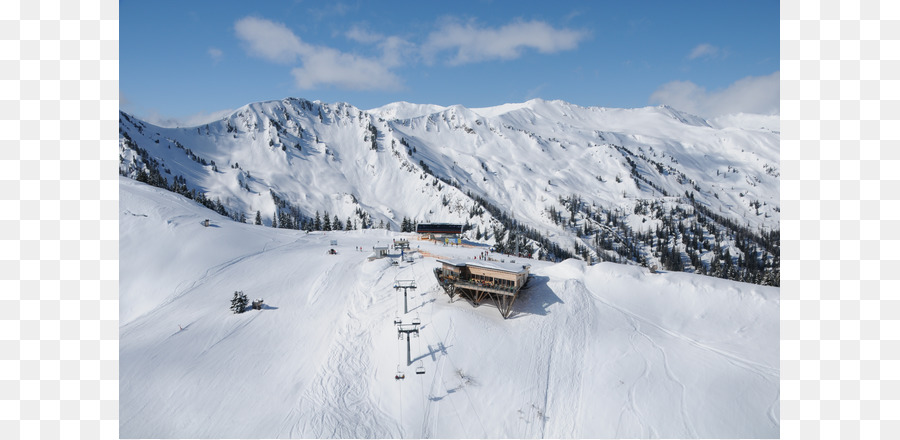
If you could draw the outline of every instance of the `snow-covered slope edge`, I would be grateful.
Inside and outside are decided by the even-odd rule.
[[[778,289],[683,273],[651,274],[639,267],[605,263],[592,266],[571,259],[557,264],[532,260],[534,278],[515,306],[516,314],[507,321],[490,304],[475,309],[462,300],[449,303],[430,273],[437,261],[416,253],[415,263],[392,266],[385,260],[366,261],[367,250],[403,235],[380,230],[316,233],[259,227],[229,221],[178,195],[124,178],[120,180],[120,307],[120,436],[127,438],[309,438],[544,437],[567,438],[658,437],[773,438],[779,435]],[[413,367],[405,367],[405,341],[399,341],[392,321],[397,315],[407,322],[418,316],[423,323],[419,338],[411,340]],[[266,309],[235,315],[227,307],[235,290],[266,300]],[[470,258],[483,249],[441,247],[416,240],[412,247],[440,256]],[[403,297],[391,288],[395,279],[415,279],[419,287],[409,298],[410,314],[403,314]],[[408,374],[403,382],[393,379],[398,366]],[[424,366],[426,375],[411,374],[414,366]],[[325,255],[334,246],[339,255]]]

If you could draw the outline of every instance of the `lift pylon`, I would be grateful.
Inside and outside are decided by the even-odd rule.
[[[404,313],[408,313],[407,296],[407,290],[409,289],[416,290],[416,284],[414,280],[396,280],[394,286],[395,290],[403,289],[404,293]]]
[[[402,324],[398,324],[398,338],[403,339],[404,335],[406,336],[407,348],[407,366],[411,365],[411,354],[410,339],[412,334],[418,337],[419,328],[419,324],[415,323],[409,324],[404,324],[400,323]]]

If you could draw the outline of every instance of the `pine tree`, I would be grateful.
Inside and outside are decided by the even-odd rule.
[[[401,232],[410,232],[410,220],[405,216],[404,216],[401,223]]]
[[[348,217],[345,224],[345,230],[349,231],[349,230],[353,229],[353,226],[351,222],[351,218],[349,217]]]
[[[317,231],[322,230],[322,223],[320,215],[318,211],[316,211],[316,213],[313,225],[313,229]]]
[[[247,296],[241,291],[235,291],[233,298],[231,301],[231,305],[230,309],[232,310],[234,314],[243,313],[248,303]]]
[[[332,228],[337,231],[343,229],[343,226],[340,221],[336,214],[334,216],[332,222]]]
[[[331,219],[329,216],[328,212],[326,211],[324,215],[324,219],[323,230],[327,231],[331,231],[332,230],[331,223]]]

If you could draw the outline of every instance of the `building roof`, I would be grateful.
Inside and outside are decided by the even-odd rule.
[[[530,268],[529,264],[506,263],[493,261],[454,259],[438,259],[437,262],[454,266],[459,267],[469,266],[482,268],[517,274],[527,273]]]

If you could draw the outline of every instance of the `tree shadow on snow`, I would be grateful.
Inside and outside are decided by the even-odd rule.
[[[543,276],[532,276],[524,288],[519,292],[517,300],[513,306],[513,312],[508,319],[515,319],[527,315],[537,315],[546,316],[549,312],[551,305],[564,303],[548,285],[549,277]]]

